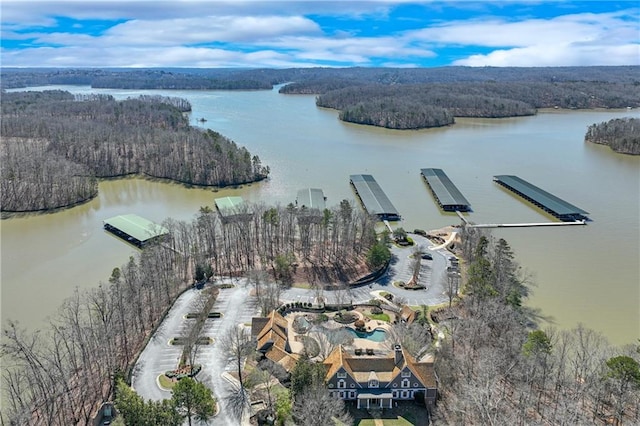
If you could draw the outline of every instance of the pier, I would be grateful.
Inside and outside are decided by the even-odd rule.
[[[378,216],[380,220],[396,221],[401,219],[401,216],[372,175],[364,174],[359,174],[355,175],[350,175],[350,182],[365,209],[369,214]]]
[[[442,210],[452,212],[456,211],[465,212],[471,210],[470,204],[445,173],[442,169],[432,168],[422,168],[421,174]]]
[[[551,222],[529,223],[522,223],[500,224],[468,224],[465,226],[472,228],[505,228],[528,227],[533,227],[556,226],[586,225],[586,220],[576,220],[578,221],[566,222]]]
[[[499,175],[494,177],[495,182],[525,199],[550,214],[565,222],[578,222],[588,220],[587,216],[589,213],[567,202],[516,176],[510,175]]]

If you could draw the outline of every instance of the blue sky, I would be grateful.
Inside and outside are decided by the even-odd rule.
[[[395,0],[389,1],[294,1],[100,0],[67,1],[3,0],[1,4],[1,62],[3,67],[267,67],[272,68],[320,66],[335,67],[359,66],[424,67],[456,65],[477,66],[545,66],[640,65],[640,0],[608,1],[438,1],[422,2]]]

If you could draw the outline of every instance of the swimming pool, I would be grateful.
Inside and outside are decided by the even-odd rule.
[[[370,332],[365,332],[357,331],[351,328],[346,329],[357,338],[362,338],[370,340],[376,342],[383,342],[386,338],[386,331],[382,329],[376,329]]]

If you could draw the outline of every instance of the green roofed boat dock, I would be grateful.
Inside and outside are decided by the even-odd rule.
[[[105,230],[140,248],[152,241],[157,239],[169,233],[168,229],[160,225],[146,219],[135,214],[127,214],[110,218],[103,221],[103,226]]]
[[[214,202],[219,213],[221,220],[225,223],[250,220],[253,216],[253,213],[249,211],[249,207],[242,197],[238,196],[229,196],[227,197],[215,198]]]

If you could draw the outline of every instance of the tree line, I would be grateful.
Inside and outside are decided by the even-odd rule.
[[[586,109],[591,108],[622,108],[640,105],[640,85],[632,83],[576,82],[496,82],[492,81],[422,84],[412,85],[358,84],[324,92],[316,99],[317,106],[341,110],[339,119],[362,124],[370,124],[388,128],[407,129],[443,126],[453,124],[453,117],[473,117],[496,118],[532,115],[540,108]],[[304,84],[299,84],[295,90],[305,91]]]
[[[585,137],[585,141],[588,142],[607,145],[616,152],[635,155],[640,155],[640,119],[627,117],[628,118],[615,119],[595,124],[588,127]]]
[[[457,305],[437,311],[438,328],[446,335],[437,352],[435,366],[440,382],[441,399],[435,413],[435,419],[446,424],[605,424],[639,423],[640,419],[640,343],[619,348],[612,347],[602,335],[581,325],[571,330],[541,329],[536,327],[540,314],[524,307],[522,303],[528,292],[527,278],[522,272],[509,245],[503,239],[495,240],[472,229],[465,229],[463,238],[464,276],[464,295]]]
[[[334,90],[336,85],[375,84],[393,85],[427,83],[449,83],[469,81],[516,81],[565,82],[569,81],[616,82],[632,83],[638,81],[638,66],[551,67],[453,67],[414,68],[305,68],[271,69],[193,68],[114,69],[4,68],[0,71],[0,88],[19,88],[32,86],[69,84],[76,85],[91,85],[95,87],[122,88],[231,90],[236,89],[271,89],[273,85],[285,83],[298,83],[282,89],[287,93],[325,93],[328,88]]]
[[[278,278],[277,286],[289,285],[295,268],[308,266],[310,283],[332,267],[343,280],[357,272],[354,265],[366,263],[367,252],[375,242],[374,219],[353,210],[349,202],[342,202],[339,206],[323,211],[322,221],[309,221],[305,213],[294,207],[252,206],[250,220],[235,221],[225,220],[208,208],[203,208],[192,222],[167,219],[162,225],[170,229],[170,238],[162,244],[150,245],[123,265],[114,269],[107,282],[101,282],[94,288],[76,291],[62,305],[47,327],[38,331],[26,330],[10,320],[4,329],[1,348],[3,361],[2,386],[5,403],[0,414],[4,425],[54,425],[87,424],[101,403],[111,399],[117,377],[127,377],[138,353],[144,348],[146,338],[159,323],[178,295],[193,283],[198,265],[208,265],[216,276],[238,276],[257,271]],[[260,290],[261,303],[279,304],[278,300],[268,302],[266,290]]]
[[[114,177],[134,174],[175,181],[189,185],[226,186],[261,180],[268,175],[269,169],[261,164],[259,157],[214,131],[203,131],[190,126],[184,113],[192,108],[187,100],[154,96],[147,96],[119,101],[108,95],[86,95],[75,97],[71,93],[60,91],[4,93],[1,101],[2,169],[0,173],[0,185],[2,189],[2,211],[10,212],[47,210],[76,204],[87,200],[97,194],[96,178]]]

